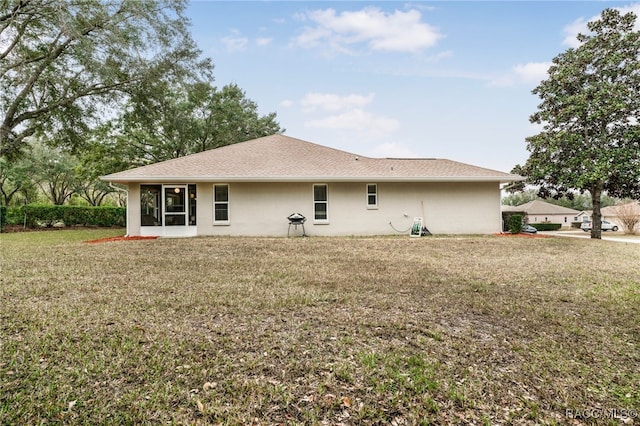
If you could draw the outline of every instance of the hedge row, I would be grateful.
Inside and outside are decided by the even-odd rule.
[[[13,215],[22,217],[27,227],[46,226],[50,226],[62,222],[66,226],[72,226],[76,225],[85,226],[103,226],[107,227],[116,226],[126,226],[126,208],[122,207],[100,206],[101,207],[32,204],[19,207],[20,211],[11,213]]]
[[[553,231],[558,230],[562,227],[562,223],[538,223],[534,224],[529,224],[538,230],[539,231]]]

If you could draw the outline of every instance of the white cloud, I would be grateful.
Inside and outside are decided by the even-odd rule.
[[[547,72],[550,66],[552,65],[551,62],[531,62],[524,64],[519,64],[515,66],[506,74],[491,78],[490,83],[491,86],[501,86],[499,87],[513,86],[519,84],[537,85],[548,76]]]
[[[513,71],[518,80],[525,83],[533,83],[537,84],[548,77],[548,70],[552,63],[550,62],[531,62],[526,64],[520,65],[516,65],[513,69]]]
[[[587,23],[583,18],[579,18],[572,23],[567,25],[564,29],[565,37],[563,41],[563,44],[574,48],[578,47],[580,44],[576,38],[579,33],[586,34],[588,31],[587,27]]]
[[[299,102],[303,113],[307,114],[308,118],[304,123],[304,127],[338,131],[354,132],[360,137],[365,137],[372,140],[395,131],[400,127],[397,119],[382,115],[377,115],[364,109],[374,102],[375,93],[370,93],[366,95],[354,94],[341,95],[332,93],[309,92]]]
[[[351,94],[344,96],[340,96],[336,94],[326,93],[315,93],[311,92],[306,94],[304,98],[300,101],[304,112],[311,112],[320,109],[326,111],[337,111],[344,110],[356,107],[362,107],[371,103],[375,96],[372,92],[366,96],[355,94]]]
[[[436,28],[421,21],[422,16],[420,11],[414,9],[405,12],[396,10],[392,13],[386,13],[375,7],[367,7],[358,11],[346,11],[339,14],[333,9],[311,11],[304,15],[303,20],[312,22],[315,26],[305,28],[301,34],[294,40],[296,44],[303,47],[329,46],[332,50],[349,54],[351,46],[366,44],[371,50],[405,52],[415,52],[434,46],[442,36]]]
[[[447,51],[443,51],[426,58],[427,63],[428,62],[438,62],[442,60],[443,59],[449,58],[454,56],[452,51],[448,50]]]
[[[271,43],[273,39],[271,38],[259,38],[257,39],[256,40],[256,44],[259,46],[265,46],[271,44]]]
[[[244,36],[237,30],[232,30],[230,35],[222,38],[221,41],[227,50],[231,52],[239,52],[246,51],[249,46],[250,42],[249,38]],[[254,40],[255,45],[262,47],[271,44],[272,38],[263,37],[259,37]]]
[[[279,103],[279,105],[283,108],[289,108],[293,106],[294,104],[294,102],[290,100],[284,100]]]
[[[582,17],[567,25],[564,29],[565,37],[562,43],[573,48],[579,47],[580,43],[576,38],[579,33],[585,34],[589,33],[587,22],[593,21],[599,19],[601,15],[596,15],[586,20]],[[626,6],[613,8],[624,14],[631,12],[635,13],[636,15],[640,17],[640,3],[637,3]],[[634,31],[640,31],[640,19],[637,19],[635,24]]]
[[[305,122],[305,127],[314,127],[337,130],[354,130],[361,134],[369,134],[378,135],[382,133],[388,133],[396,130],[399,126],[398,120],[382,116],[378,116],[365,111],[361,109],[355,108],[340,114]]]
[[[234,35],[227,36],[221,39],[223,44],[229,51],[234,52],[247,50],[246,49],[249,42],[248,38],[240,36],[236,33],[232,34]]]

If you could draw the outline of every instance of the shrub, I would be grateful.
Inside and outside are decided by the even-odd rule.
[[[24,221],[24,212],[22,206],[17,207],[7,207],[6,220],[5,225],[22,225]]]
[[[536,224],[532,224],[530,225],[534,227],[539,231],[553,231],[558,230],[562,227],[562,223],[538,223]]]
[[[519,214],[515,214],[510,217],[509,224],[509,229],[511,233],[516,234],[520,233],[522,230],[522,222],[523,216]]]
[[[506,212],[502,212],[502,231],[505,232],[510,231],[511,227],[511,218],[515,215],[520,215],[521,218],[525,217],[526,214],[523,212],[519,212],[510,211]]]
[[[58,222],[62,222],[67,226],[81,225],[82,226],[125,226],[126,222],[126,209],[122,207],[114,207],[102,206],[98,207],[84,206],[67,206],[35,204],[31,204],[23,207],[27,226],[32,227],[39,225],[51,226]]]

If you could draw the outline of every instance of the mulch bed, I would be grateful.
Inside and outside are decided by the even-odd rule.
[[[153,240],[159,238],[156,236],[117,236],[113,237],[108,237],[92,240],[85,241],[85,243],[93,244],[98,243],[110,242],[119,241],[126,241],[149,240]]]
[[[517,234],[507,233],[496,233],[495,236],[506,237],[514,237],[535,238],[550,238],[550,236],[548,235],[533,234],[521,233]]]

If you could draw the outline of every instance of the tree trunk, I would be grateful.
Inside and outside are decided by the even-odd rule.
[[[591,192],[593,210],[592,214],[592,218],[591,239],[601,239],[601,227],[602,223],[601,206],[601,197],[604,185],[603,182],[598,182],[591,186],[590,192]]]

